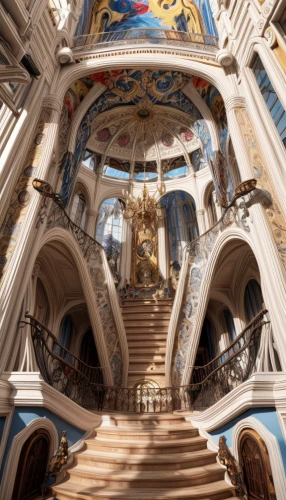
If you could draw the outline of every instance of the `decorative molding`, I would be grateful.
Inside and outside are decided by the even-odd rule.
[[[14,437],[9,452],[5,466],[3,475],[3,479],[1,487],[0,500],[11,500],[13,489],[15,482],[16,474],[21,450],[25,442],[33,432],[40,428],[46,429],[50,435],[50,443],[49,456],[52,456],[58,445],[58,433],[54,424],[48,418],[37,418],[32,421],[20,432]]]
[[[69,64],[70,64],[74,62],[73,54],[72,50],[68,47],[62,47],[57,51],[56,56],[57,61],[62,65]]]
[[[226,49],[221,49],[217,52],[216,57],[216,59],[219,64],[225,67],[231,66],[233,64],[234,60],[234,56]]]
[[[43,108],[51,109],[57,111],[60,115],[62,107],[62,103],[60,99],[57,95],[53,94],[49,94],[43,98],[42,104]]]
[[[44,381],[38,372],[4,372],[1,377],[10,383],[10,393],[6,403],[14,406],[37,407],[44,407],[76,427],[86,430],[100,426],[102,419],[100,415],[91,412],[81,407],[44,382]]]
[[[266,373],[256,373],[248,380],[232,391],[211,407],[199,414],[185,418],[189,421],[196,427],[205,429],[208,433],[226,424],[242,413],[251,408],[268,407],[276,407],[277,401],[281,402],[276,396],[276,386],[278,389],[280,383],[286,383],[286,372],[270,372]],[[286,391],[284,394],[284,409],[286,406]],[[277,410],[279,413],[279,406]]]
[[[237,108],[245,108],[246,106],[246,102],[244,97],[240,95],[236,94],[238,95],[233,95],[228,97],[225,101],[224,103],[225,105],[226,112],[229,112]]]
[[[239,437],[242,431],[243,430],[249,428],[255,430],[261,437],[265,443],[269,457],[277,500],[285,500],[286,496],[286,483],[283,462],[279,445],[277,439],[260,421],[253,417],[249,417],[242,420],[236,424],[233,430],[232,447],[233,454],[238,461],[239,459],[239,449],[238,451]]]

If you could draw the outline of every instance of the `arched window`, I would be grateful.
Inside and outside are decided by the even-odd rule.
[[[198,229],[195,203],[191,195],[183,191],[175,191],[163,196],[161,200],[161,205],[165,208],[166,212],[168,236],[169,238],[170,260],[172,264],[176,263],[180,264],[182,262],[183,250],[187,243],[198,237],[199,234]]]
[[[71,218],[77,226],[84,230],[85,229],[86,221],[86,210],[87,210],[85,197],[82,193],[78,192],[74,197],[73,202],[71,214]]]
[[[114,278],[117,282],[119,279],[119,272],[120,258],[122,235],[122,201],[116,198],[112,198],[104,201],[101,205],[99,211],[99,216],[96,233],[96,240],[101,243],[105,251],[110,268]]]
[[[208,189],[206,196],[206,207],[208,219],[209,227],[211,227],[216,224],[218,220],[217,215],[215,201],[215,189],[213,184],[212,182]]]
[[[49,434],[43,429],[37,429],[27,440],[23,445],[19,459],[13,493],[12,500],[29,500],[36,497],[39,498],[41,495],[41,486],[43,482],[49,457]]]
[[[48,298],[44,287],[40,279],[38,278],[37,282],[36,291],[36,297],[35,316],[38,320],[41,323],[46,326],[48,326],[48,323],[50,314],[50,310]]]
[[[233,317],[229,310],[225,308],[223,311],[223,315],[225,324],[226,330],[228,334],[230,343],[234,342],[236,338],[236,331],[234,323]]]
[[[256,280],[252,279],[248,281],[245,289],[244,298],[244,305],[245,315],[247,323],[249,323],[263,308],[263,299],[261,290],[260,286]]]
[[[70,351],[72,338],[73,328],[73,324],[72,319],[70,315],[67,315],[64,319],[62,323],[59,340],[59,344],[67,350]],[[68,361],[70,361],[71,357],[71,355],[66,353],[60,346],[56,346],[56,354],[64,358]]]
[[[283,144],[286,148],[286,112],[274,88],[268,75],[258,54],[256,54],[252,67],[253,72],[259,88],[263,98],[270,113],[277,130],[278,134],[279,134]]]

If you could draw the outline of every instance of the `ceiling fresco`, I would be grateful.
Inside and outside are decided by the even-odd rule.
[[[194,129],[194,122],[185,114],[173,109],[155,105],[145,100],[137,105],[120,107],[100,115],[93,122],[91,128],[91,136],[87,143],[87,148],[106,156],[129,161],[150,161],[155,160],[159,163],[161,159],[177,156],[183,154],[186,158],[188,153],[201,146],[201,141]]]
[[[219,157],[212,152],[211,139],[207,123],[197,108],[184,92],[184,88],[191,80],[197,90],[210,108],[219,131],[222,153],[226,153],[227,123],[222,99],[217,89],[205,81],[177,71],[143,70],[129,70],[125,69],[92,74],[76,82],[74,88],[70,89],[65,98],[66,116],[70,121],[75,108],[96,82],[102,84],[103,92],[93,103],[84,115],[77,133],[75,151],[65,153],[61,160],[62,181],[61,196],[65,205],[67,205],[80,161],[91,135],[93,140],[88,147],[99,153],[107,153],[119,159],[130,160],[134,148],[134,159],[140,161],[148,160],[152,161],[184,154],[186,158],[188,153],[200,149],[204,157],[204,162],[201,154],[193,155],[196,162],[195,169],[200,170],[206,162],[213,172],[213,179],[219,198],[224,200],[231,195],[232,185],[223,154]]]
[[[89,34],[107,32],[118,32],[126,30],[134,30],[139,28],[160,29],[185,32],[200,33],[206,33],[217,36],[217,32],[210,6],[210,0],[191,0],[187,2],[183,0],[103,0],[99,1],[89,0],[85,0],[81,16],[76,31],[76,36],[84,34]]]

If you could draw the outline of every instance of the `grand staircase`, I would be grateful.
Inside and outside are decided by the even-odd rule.
[[[153,380],[161,387],[165,387],[165,360],[167,336],[172,308],[173,299],[158,299],[157,303],[154,299],[136,299],[130,299],[125,301],[122,307],[122,312],[129,350],[129,362],[128,385],[132,386],[138,382],[144,380]]]
[[[69,500],[73,499],[90,500],[122,499],[129,500],[157,500],[172,499],[209,500],[238,499],[235,495],[234,488],[224,480],[225,469],[216,461],[216,453],[207,449],[207,440],[199,435],[197,430],[182,417],[172,414],[159,415],[113,415],[109,426],[104,425],[96,429],[94,437],[85,441],[84,449],[74,455],[74,463],[68,470],[64,481],[51,490],[57,500]]]

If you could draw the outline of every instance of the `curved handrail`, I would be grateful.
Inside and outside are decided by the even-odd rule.
[[[214,372],[216,368],[220,367],[230,359],[234,355],[238,354],[245,346],[240,347],[240,343],[244,336],[247,331],[251,329],[252,326],[254,326],[258,319],[264,316],[268,311],[267,309],[263,309],[247,324],[241,332],[231,344],[225,349],[216,356],[216,357],[206,364],[202,366],[193,366],[192,380],[196,383],[205,379],[210,374]],[[269,321],[264,321],[260,324],[263,325],[269,323]],[[196,373],[202,373],[200,374],[205,377],[203,378],[199,375]],[[215,366],[218,361],[222,360],[220,361],[217,366]],[[222,358],[226,355],[225,359]],[[235,349],[237,345],[238,349]]]
[[[31,315],[25,313],[25,317],[30,319],[30,323],[22,321],[20,322],[27,324],[31,326],[33,324],[34,328],[36,328],[41,331],[41,334],[46,333],[45,341],[47,350],[48,350],[50,355],[53,355],[60,363],[64,359],[67,366],[76,371],[80,374],[84,376],[89,382],[94,383],[103,384],[103,375],[101,367],[93,367],[87,364],[73,354],[59,342],[55,335],[45,326],[39,321]],[[51,340],[50,344],[52,344],[52,351],[48,344],[50,339]],[[57,354],[61,352],[61,355]]]
[[[99,373],[99,369],[90,367],[74,356],[66,349],[60,345],[55,336],[33,316],[26,314],[26,318],[30,320],[23,323],[29,324],[31,328],[32,339],[37,362],[41,373],[46,382],[77,403],[85,407],[91,407],[99,411],[106,410],[110,411],[159,413],[170,412],[180,409],[194,409],[209,406],[229,392],[235,387],[245,381],[253,372],[260,343],[260,333],[263,325],[268,322],[263,321],[265,309],[253,319],[240,335],[240,339],[244,338],[244,344],[219,366],[205,376],[204,380],[179,387],[151,388],[147,387],[134,388],[106,386],[98,380],[94,381],[90,375],[93,369]],[[55,345],[60,346],[62,350],[78,362],[74,364],[66,357],[61,357],[54,349]],[[80,368],[85,367],[89,369],[84,371]]]

